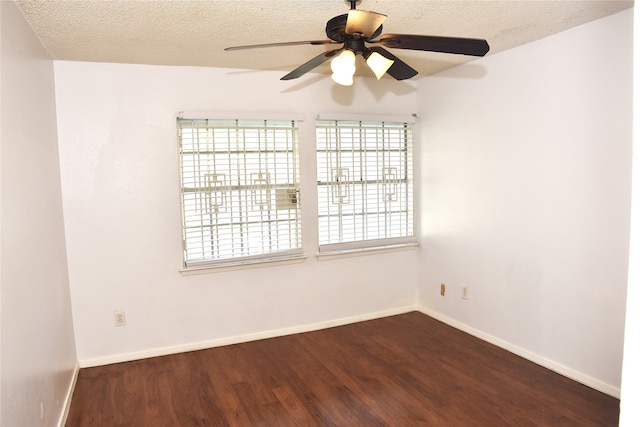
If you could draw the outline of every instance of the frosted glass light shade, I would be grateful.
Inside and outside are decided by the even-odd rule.
[[[353,84],[353,76],[355,72],[355,55],[353,51],[345,49],[343,52],[331,61],[331,68],[333,73],[331,77],[337,83],[343,85],[348,86]]]
[[[376,52],[372,52],[366,60],[366,62],[369,67],[375,74],[378,80],[385,74],[392,65],[394,61],[387,58]]]

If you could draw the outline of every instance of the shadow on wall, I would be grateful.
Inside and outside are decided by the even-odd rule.
[[[303,90],[315,84],[327,81],[331,84],[331,99],[336,103],[343,106],[348,106],[354,103],[355,94],[358,86],[364,84],[372,95],[379,101],[384,98],[385,94],[391,93],[397,96],[406,95],[416,91],[415,85],[402,81],[395,81],[390,77],[383,77],[384,80],[379,82],[374,78],[355,76],[353,86],[343,86],[332,82],[329,74],[314,74],[306,76],[293,83],[293,81],[287,81],[292,85],[281,91],[281,93],[291,93]]]
[[[374,78],[355,75],[353,86],[343,86],[333,83],[331,87],[331,97],[333,101],[342,106],[348,106],[353,104],[357,85],[364,85],[377,101],[381,101],[389,92],[395,96],[402,96],[417,92],[416,82],[421,78],[425,78],[426,76],[417,76],[408,80],[396,81],[391,76],[386,75],[379,81]],[[456,73],[448,73],[447,77],[478,80],[483,78],[486,74],[486,68],[479,64],[467,63],[456,67]],[[313,77],[305,77],[282,91],[281,93],[290,93],[302,90],[326,79],[331,79],[330,74],[314,74]]]

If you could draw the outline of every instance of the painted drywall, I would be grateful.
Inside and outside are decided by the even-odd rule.
[[[619,426],[624,427],[632,427],[640,424],[640,406],[636,404],[640,398],[640,309],[640,263],[636,260],[640,259],[640,155],[640,136],[637,131],[640,127],[640,87],[636,84],[633,89],[633,102],[634,106],[633,119],[634,134],[633,139],[633,152],[632,197],[629,267],[624,351],[622,377],[620,419]],[[634,8],[634,43],[633,47],[634,59],[634,70],[640,70],[640,30],[638,24],[640,20],[640,8]],[[638,72],[634,72],[634,79]]]
[[[619,390],[625,294],[630,195],[630,18],[624,13],[414,83],[358,80],[354,89],[335,88],[325,76],[310,76],[294,84],[277,81],[281,74],[233,70],[62,62],[55,63],[62,182],[70,276],[79,359],[87,366],[265,335],[403,310],[414,307],[416,283],[421,307],[427,312],[507,346],[613,395]],[[304,115],[301,138],[303,228],[307,261],[299,264],[185,277],[179,275],[180,247],[175,112],[182,110]],[[313,134],[313,118],[320,112],[408,115],[420,111],[417,151],[417,200],[421,202],[421,250],[319,262],[315,257],[316,238],[314,176]],[[113,310],[126,310],[128,326],[117,329],[113,323]],[[459,298],[462,285],[469,286],[469,300]],[[447,297],[437,295],[441,282],[447,283]]]
[[[13,2],[0,3],[1,15],[1,140],[1,259],[1,396],[2,402],[0,426],[55,426],[63,416],[77,364],[72,321],[64,235],[57,141],[53,63]]]
[[[632,14],[629,10],[423,80],[419,87],[419,102],[421,146],[421,265],[418,288],[420,304],[429,312],[568,374],[611,394],[618,395],[620,386],[627,277],[630,213],[632,106]],[[446,283],[448,292],[444,298],[439,295],[440,283]],[[468,286],[469,299],[461,299],[461,289]]]
[[[345,319],[353,320],[377,313],[415,308],[416,250],[321,261],[317,260],[314,120],[318,113],[360,113],[411,117],[416,108],[415,83],[358,79],[352,88],[339,88],[326,76],[307,76],[295,82],[279,81],[283,73],[200,68],[91,63],[55,62],[58,122],[65,226],[78,358],[84,366],[245,339],[307,326],[318,327]],[[178,111],[222,112],[235,114],[282,115],[291,114],[305,118],[300,125],[301,198],[305,259],[304,263],[190,276],[180,275],[181,243],[177,146],[175,117]],[[128,325],[115,328],[113,314],[115,310],[125,310]]]

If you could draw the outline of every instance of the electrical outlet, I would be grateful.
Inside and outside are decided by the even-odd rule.
[[[114,314],[114,318],[115,326],[118,327],[122,326],[126,326],[126,316],[124,311],[115,311]]]
[[[462,299],[468,299],[469,295],[469,290],[467,286],[463,286],[465,287],[462,287],[462,291],[461,295]]]
[[[440,288],[440,294],[441,296],[445,296],[446,288],[445,284],[443,283],[441,283]]]

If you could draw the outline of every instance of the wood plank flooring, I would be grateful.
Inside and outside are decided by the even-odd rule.
[[[417,312],[312,332],[174,355],[80,370],[66,426],[154,426],[434,426],[617,426],[619,411],[619,400],[568,379]]]

